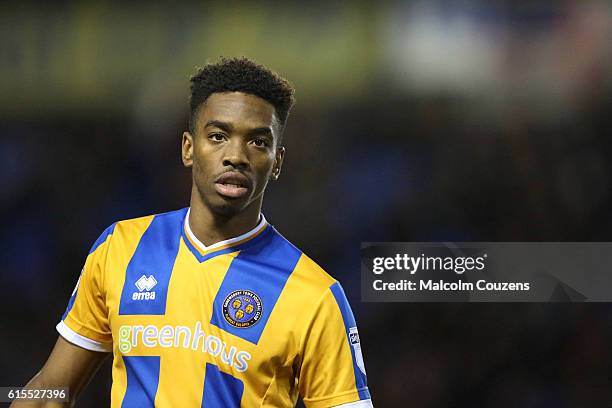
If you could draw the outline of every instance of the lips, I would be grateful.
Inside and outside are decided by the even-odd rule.
[[[226,172],[216,179],[215,184],[215,190],[221,195],[230,198],[239,198],[247,194],[251,184],[249,179],[241,173],[237,172]]]

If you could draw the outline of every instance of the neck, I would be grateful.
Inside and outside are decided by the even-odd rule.
[[[259,221],[261,202],[255,202],[248,206],[244,211],[230,216],[221,215],[214,212],[192,194],[189,217],[188,221],[191,231],[200,242],[207,246],[242,235],[256,227]]]

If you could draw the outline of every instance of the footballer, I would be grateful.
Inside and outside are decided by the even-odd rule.
[[[267,182],[279,179],[285,151],[280,141],[295,92],[288,82],[267,68],[245,58],[233,58],[206,65],[191,77],[189,130],[182,134],[182,162],[193,171],[190,206],[176,211],[117,222],[108,227],[93,244],[65,312],[57,326],[59,338],[42,370],[26,385],[30,390],[69,386],[72,403],[109,353],[113,354],[111,407],[294,407],[300,395],[308,408],[338,407],[351,408],[372,407],[356,324],[341,285],[287,240],[260,213]]]

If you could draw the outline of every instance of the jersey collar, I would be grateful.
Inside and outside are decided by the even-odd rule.
[[[218,242],[214,244],[207,246],[198,239],[193,233],[190,227],[189,223],[190,207],[185,215],[183,231],[183,236],[188,247],[201,262],[214,256],[237,251],[241,249],[244,244],[248,243],[263,232],[269,226],[263,214],[260,213],[259,222],[253,229],[239,236]]]

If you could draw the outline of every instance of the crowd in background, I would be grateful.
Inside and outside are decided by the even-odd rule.
[[[474,77],[460,65],[451,73],[382,70],[372,73],[367,86],[333,101],[300,100],[300,91],[285,134],[286,157],[280,180],[269,185],[263,210],[268,221],[342,283],[354,309],[359,328],[371,392],[377,407],[602,407],[612,404],[611,373],[612,306],[605,304],[471,304],[363,303],[360,299],[360,242],[373,241],[612,241],[612,116],[612,54],[607,40],[612,26],[609,7],[595,2],[580,10],[541,2],[537,12],[507,13],[504,25],[498,16],[469,14],[485,34],[504,39],[496,53],[472,38],[469,23],[457,32],[450,23],[446,34],[464,33],[466,40],[448,43],[435,29],[452,17],[413,1],[414,7],[397,6],[385,36],[404,36],[408,66],[429,66],[419,48],[411,47],[410,39],[473,51],[479,64],[491,65]],[[99,112],[95,109],[36,116],[5,116],[0,122],[0,282],[4,290],[1,298],[0,385],[21,385],[41,367],[57,336],[54,327],[63,312],[89,248],[101,231],[114,221],[187,207],[192,179],[180,160],[181,132],[187,128],[187,75],[183,76],[183,104],[163,119],[145,112]],[[81,406],[109,406],[110,368],[107,363],[84,394]],[[395,21],[402,18],[431,22],[416,34]],[[382,61],[391,57],[399,46],[391,40]]]

